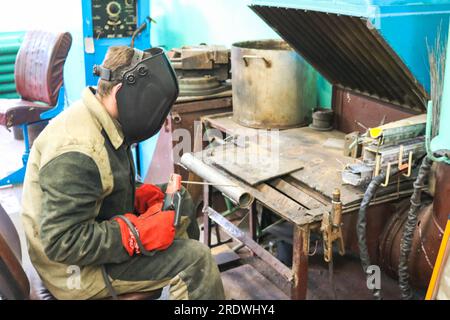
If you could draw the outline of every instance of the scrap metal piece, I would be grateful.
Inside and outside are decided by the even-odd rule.
[[[234,186],[235,184],[227,178],[221,174],[218,170],[206,164],[199,159],[198,159],[193,155],[189,153],[185,153],[181,159],[181,164],[183,165],[200,177],[206,181],[215,185],[215,188],[219,190],[231,200],[237,204],[242,208],[247,208],[253,203],[254,199],[251,194],[240,187]]]
[[[289,281],[293,281],[293,274],[291,269],[290,269],[280,261],[273,256],[250,237],[212,208],[208,207],[205,210],[209,217],[209,218],[222,227],[225,232],[230,236],[238,240],[242,243],[259,257],[266,262],[282,275]]]
[[[344,184],[352,185],[358,187],[367,185],[371,180],[373,175],[374,167],[363,163],[359,163],[355,164],[349,164],[342,173],[342,180]]]
[[[170,59],[175,70],[180,78],[193,78],[202,77],[206,75],[215,76],[220,81],[224,81],[230,78],[229,73],[231,65],[230,64],[230,50],[223,46],[218,46],[214,45],[210,46],[206,45],[201,45],[197,46],[185,46],[181,48],[173,49],[169,54]]]

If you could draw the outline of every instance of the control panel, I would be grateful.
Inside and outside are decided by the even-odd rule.
[[[137,0],[115,0],[111,1],[97,0],[92,0],[92,19],[94,32],[94,36],[96,39],[105,38],[118,38],[131,37],[137,28]]]
[[[99,78],[93,75],[93,66],[102,64],[108,48],[112,46],[133,46],[139,49],[144,50],[150,48],[150,0],[81,0],[83,15],[83,30],[84,56],[86,85],[91,86],[95,86]]]

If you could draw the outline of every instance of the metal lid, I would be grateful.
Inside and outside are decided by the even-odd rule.
[[[366,18],[301,9],[259,5],[251,5],[250,8],[254,11],[285,40],[329,81],[334,85],[348,89],[413,110],[422,111],[426,110],[426,104],[429,99],[428,95],[423,87],[415,78],[412,73],[402,60]]]

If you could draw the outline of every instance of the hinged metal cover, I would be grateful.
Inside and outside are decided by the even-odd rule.
[[[251,5],[250,8],[254,11],[329,81],[334,85],[349,89],[407,108],[422,112],[426,109],[426,105],[429,98],[427,93],[398,55],[366,18],[301,9],[279,7],[260,5]]]

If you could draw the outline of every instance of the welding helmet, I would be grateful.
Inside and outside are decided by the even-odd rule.
[[[125,69],[119,69],[114,71],[100,66],[94,66],[94,74],[106,81],[119,81],[123,84],[116,95],[118,110],[118,120],[122,128],[125,140],[129,144],[138,143],[146,140],[157,134],[162,127],[169,113],[179,94],[179,89],[176,75],[163,49],[159,48],[153,48],[145,51],[134,49],[134,55],[130,66]]]

